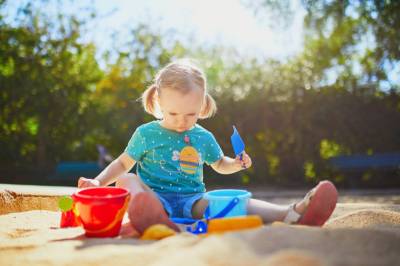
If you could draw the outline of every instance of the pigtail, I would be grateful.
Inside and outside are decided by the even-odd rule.
[[[157,86],[154,84],[153,84],[144,91],[141,98],[143,107],[146,112],[154,116],[156,116],[156,100]]]
[[[212,96],[206,92],[206,93],[202,108],[200,112],[199,118],[202,119],[208,118],[213,116],[216,113],[217,109],[216,103]]]

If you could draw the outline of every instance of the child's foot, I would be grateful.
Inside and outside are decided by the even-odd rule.
[[[315,226],[322,226],[329,218],[333,212],[336,206],[338,194],[336,189],[334,185],[329,181],[321,181],[317,186],[307,193],[303,200],[296,204],[290,205],[289,210],[284,222]]]
[[[131,223],[134,228],[142,235],[145,230],[150,226],[156,224],[162,224],[166,225],[172,229],[179,232],[179,228],[170,220],[161,203],[155,196],[148,192],[140,192],[134,196],[132,200],[128,209],[128,215]]]
[[[119,235],[123,238],[139,237],[140,236],[138,232],[133,228],[130,222],[126,223],[123,223],[121,226],[120,232]]]

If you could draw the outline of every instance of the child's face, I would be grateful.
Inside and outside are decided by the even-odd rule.
[[[166,88],[168,89],[163,89],[161,94],[158,98],[159,105],[163,114],[163,119],[162,124],[165,128],[179,132],[183,132],[189,129],[194,126],[198,119],[201,109],[203,102],[204,96],[204,92],[200,90],[193,90],[186,94],[182,94],[181,92]]]

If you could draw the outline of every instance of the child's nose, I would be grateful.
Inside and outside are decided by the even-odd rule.
[[[180,119],[179,117],[178,123],[180,126],[184,126],[186,124],[187,120],[185,117],[181,117]]]

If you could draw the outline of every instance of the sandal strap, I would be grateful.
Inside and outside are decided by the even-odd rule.
[[[301,215],[295,211],[295,203],[294,203],[290,205],[289,208],[288,212],[284,220],[282,221],[285,223],[291,224],[295,223],[300,219]]]
[[[305,206],[306,204],[307,208],[310,202],[312,197],[314,196],[315,188],[314,188],[308,192],[305,196],[304,198],[305,202]]]
[[[285,223],[291,224],[295,223],[303,216],[295,211],[295,207],[296,203],[294,203],[289,206],[289,208],[288,213],[283,221]],[[307,208],[314,194],[315,190],[315,188],[311,190],[305,195],[305,196],[303,200],[305,201],[305,206],[306,204]]]

